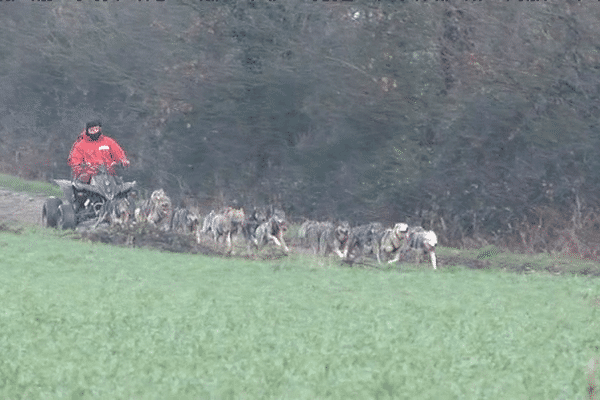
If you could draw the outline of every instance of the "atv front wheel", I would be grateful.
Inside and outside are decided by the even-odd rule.
[[[74,229],[76,225],[76,218],[75,213],[71,204],[67,203],[61,204],[58,208],[58,218],[57,223],[58,229]]]
[[[55,197],[49,197],[44,203],[42,213],[42,226],[44,227],[51,228],[56,227],[59,214],[59,207],[62,203],[62,200]]]

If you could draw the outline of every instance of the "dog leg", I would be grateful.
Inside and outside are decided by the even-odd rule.
[[[96,222],[93,226],[94,229],[96,229],[100,223],[104,222],[105,221],[107,216],[109,216],[109,211],[108,211],[106,203],[104,203],[101,207],[99,214],[98,220]]]
[[[280,242],[277,238],[276,236],[272,236],[271,234],[270,238],[277,246],[281,247],[281,243]]]
[[[232,243],[231,237],[231,233],[232,232],[228,231],[226,240],[228,251],[229,252],[232,254],[233,254]]]
[[[343,257],[341,257],[345,259],[348,258],[349,252],[349,244],[350,240],[351,239],[347,238],[345,243],[343,247]]]
[[[311,247],[314,255],[318,255],[319,250],[318,247],[319,246],[313,245]]]
[[[197,244],[200,244],[201,242],[201,233],[200,229],[197,229],[196,232],[196,238]]]
[[[396,255],[393,260],[388,261],[388,264],[395,263],[393,262],[398,262],[400,258],[401,254],[401,253],[399,250]]]
[[[290,252],[289,251],[289,249],[286,244],[281,234],[280,239],[281,243],[283,248],[286,253]]]

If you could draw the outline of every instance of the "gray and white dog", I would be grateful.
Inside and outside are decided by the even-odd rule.
[[[135,213],[135,209],[134,202],[128,198],[123,198],[115,201],[114,206],[111,211],[111,224],[112,226],[116,225],[125,226],[132,222]]]
[[[320,250],[320,245],[321,237],[326,230],[334,229],[334,225],[330,222],[307,221],[311,223],[306,225],[305,229],[306,243],[312,250],[315,255],[319,254]]]
[[[210,210],[212,211],[203,219],[203,223],[201,227],[199,226],[198,226],[197,230],[197,234],[198,244],[200,241],[200,235],[203,234],[207,234],[211,231],[212,227],[213,220],[217,214],[214,210]]]
[[[279,209],[275,209],[270,217],[264,222],[257,227],[255,234],[255,245],[259,248],[265,245],[270,241],[283,248],[286,253],[290,251],[286,244],[283,235],[287,229],[286,224],[285,213]]]
[[[307,234],[308,232],[308,228],[312,225],[317,223],[317,221],[309,220],[305,220],[301,225],[297,232],[297,236],[299,240],[300,245],[304,247],[308,246],[308,238]]]
[[[256,232],[259,226],[268,220],[268,215],[267,211],[263,208],[257,208],[255,207],[251,213],[247,214],[245,219],[242,225],[241,229],[245,239],[248,246],[248,251],[250,251],[251,244],[256,245]]]
[[[241,208],[237,209],[231,207],[227,207],[222,213],[230,220],[232,227],[231,234],[239,234],[242,232],[242,228],[243,224],[246,219],[245,211]]]
[[[171,226],[171,230],[175,232],[184,233],[192,233],[196,232],[199,221],[197,216],[195,214],[184,208],[176,208],[173,213],[173,216]]]
[[[110,227],[117,225],[122,227],[129,224],[135,211],[133,209],[133,202],[127,198],[120,198],[104,203],[100,210],[97,222],[93,225],[95,229],[100,223],[108,222]]]
[[[336,225],[330,224],[325,228],[321,234],[319,242],[320,253],[324,256],[328,254],[332,251],[336,253],[342,259],[347,257],[348,253],[348,248],[350,233],[350,226],[347,222],[343,222]]]
[[[348,248],[348,254],[353,258],[364,256],[375,255],[379,260],[379,246],[385,231],[381,223],[376,222],[355,227],[351,229]]]
[[[150,199],[143,202],[141,206],[135,209],[135,220],[142,223],[146,222],[156,226],[165,231],[170,230],[173,209],[171,199],[166,194],[162,188],[153,192]]]
[[[223,242],[227,244],[228,249],[231,249],[232,245],[231,240],[231,232],[233,228],[231,221],[226,215],[222,214],[217,214],[212,220],[211,227],[210,232],[211,230],[215,242],[219,243],[219,239],[223,236]]]
[[[417,260],[420,264],[422,254],[429,253],[433,269],[437,269],[436,262],[435,248],[437,244],[437,236],[434,231],[429,231],[419,226],[417,227],[408,227],[406,234],[406,242],[402,250],[403,252],[417,251]]]
[[[228,251],[232,252],[232,234],[238,233],[241,229],[241,225],[245,219],[245,214],[243,209],[236,209],[228,207],[219,213],[215,213],[214,210],[204,219],[202,228],[196,230],[196,238],[198,243],[200,243],[203,234],[212,234],[213,239],[218,243],[220,238],[223,238],[223,242],[227,244]]]
[[[401,250],[406,242],[406,233],[408,229],[408,225],[404,223],[396,223],[393,228],[386,229],[380,243],[378,260],[380,263],[382,258],[384,260],[389,260],[388,263],[397,262],[401,255]],[[388,259],[395,253],[394,259],[390,260]]]

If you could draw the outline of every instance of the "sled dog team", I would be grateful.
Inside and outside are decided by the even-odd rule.
[[[289,251],[283,237],[286,227],[285,213],[279,209],[255,209],[248,215],[241,209],[227,208],[217,213],[213,211],[205,218],[201,228],[197,216],[185,209],[173,208],[172,202],[162,189],[153,192],[150,198],[142,203],[139,208],[135,208],[133,199],[125,198],[102,204],[95,226],[107,221],[111,226],[129,224],[133,213],[136,223],[146,223],[154,225],[165,231],[176,231],[182,233],[195,233],[199,244],[203,235],[211,235],[218,244],[220,238],[232,252],[232,235],[242,233],[250,250],[251,244],[258,248],[271,241],[285,251]],[[437,237],[433,231],[427,231],[420,227],[410,227],[403,223],[396,224],[393,228],[385,229],[378,222],[351,228],[347,222],[336,224],[326,222],[306,221],[300,228],[298,238],[310,246],[315,254],[326,255],[333,251],[341,258],[353,257],[374,254],[380,263],[382,258],[391,263],[399,260],[402,255],[411,250],[430,254],[432,265],[436,269],[435,247],[437,243]],[[70,152],[68,162],[71,167],[74,179],[88,184],[100,165],[106,165],[111,175],[115,174],[114,165],[119,163],[126,167],[130,164],[125,153],[115,140],[103,134],[101,120],[94,120],[86,123],[84,131],[79,135]]]
[[[333,251],[341,258],[375,255],[379,263],[385,261],[392,263],[399,261],[401,257],[406,256],[408,252],[414,251],[418,253],[420,263],[420,256],[425,253],[429,254],[433,268],[437,269],[435,250],[437,239],[435,232],[426,230],[421,227],[410,227],[404,223],[397,223],[391,228],[385,229],[381,223],[371,223],[351,228],[347,222],[336,224],[329,222],[320,222],[307,220],[299,228],[298,235],[301,245],[311,248],[314,254],[326,255]]]
[[[280,209],[272,207],[255,208],[247,214],[243,209],[228,207],[216,212],[212,211],[204,218],[201,225],[198,216],[184,208],[173,208],[171,200],[161,188],[153,192],[150,199],[144,201],[131,213],[129,200],[124,199],[125,204],[115,206],[109,219],[112,224],[123,224],[132,220],[129,215],[134,214],[136,222],[147,223],[157,226],[160,230],[194,234],[198,243],[204,238],[211,238],[217,243],[222,243],[232,252],[232,235],[241,235],[246,241],[248,248],[260,248],[271,242],[289,253],[289,249],[283,237],[287,229],[285,213]],[[380,262],[395,263],[412,252],[417,252],[419,263],[423,254],[429,254],[433,268],[437,269],[435,250],[437,239],[435,232],[426,230],[421,227],[398,223],[386,230],[381,223],[373,223],[352,227],[346,222],[335,223],[307,220],[300,227],[297,235],[301,246],[310,248],[314,254],[325,256],[333,252],[342,259],[354,258],[372,255]]]
[[[196,230],[196,238],[199,244],[203,235],[209,235],[218,243],[220,238],[223,237],[223,242],[227,244],[227,249],[232,250],[231,236],[234,234],[242,234],[248,246],[249,251],[251,246],[259,248],[271,241],[276,245],[281,247],[286,252],[290,251],[284,240],[283,235],[287,229],[286,224],[285,213],[280,209],[275,208],[267,209],[261,209],[255,208],[250,214],[246,215],[243,209],[236,209],[228,207],[218,213],[212,211],[205,217],[201,229]]]

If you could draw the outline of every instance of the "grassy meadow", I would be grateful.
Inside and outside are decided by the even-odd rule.
[[[588,399],[586,366],[592,357],[600,355],[600,280],[575,275],[517,274],[495,270],[474,270],[455,265],[433,272],[427,264],[380,270],[342,266],[333,258],[315,258],[297,254],[275,261],[251,261],[246,259],[170,253],[71,240],[70,234],[30,227],[18,233],[0,232],[0,399]]]
[[[10,189],[16,191],[45,194],[45,195],[50,196],[62,197],[63,193],[57,185],[45,182],[25,180],[8,174],[4,174],[0,173],[0,188]]]

